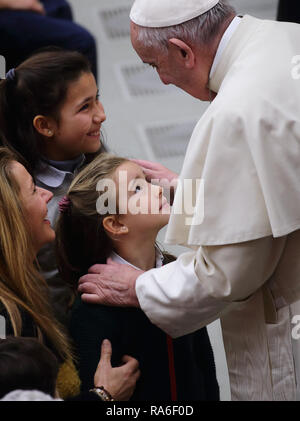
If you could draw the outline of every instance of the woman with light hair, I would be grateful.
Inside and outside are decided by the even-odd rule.
[[[6,335],[29,337],[35,337],[55,354],[60,365],[57,383],[58,390],[60,397],[65,398],[77,395],[79,391],[80,382],[75,368],[72,361],[72,350],[67,336],[62,327],[53,316],[48,297],[48,287],[38,270],[36,256],[41,247],[55,239],[55,234],[47,217],[47,204],[53,196],[51,192],[36,186],[32,177],[11,151],[5,148],[0,148],[0,315],[5,317],[6,325]],[[132,393],[139,374],[137,361],[128,356],[123,367],[113,369],[110,365],[109,355],[111,354],[110,344],[104,343],[102,349],[104,358],[99,365],[102,371],[102,375],[95,376],[96,387],[102,386],[108,389],[115,399],[126,400]]]

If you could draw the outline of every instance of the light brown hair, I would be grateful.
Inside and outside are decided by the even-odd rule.
[[[46,337],[62,360],[71,356],[70,348],[66,337],[58,323],[53,317],[48,298],[47,284],[38,271],[33,244],[25,220],[19,195],[20,188],[12,173],[12,162],[17,160],[14,154],[7,148],[0,148],[0,300],[9,315],[15,337],[22,335],[22,321],[21,312],[24,311],[31,316],[37,328],[39,341],[43,342]]]
[[[58,266],[64,280],[75,290],[79,277],[86,273],[89,267],[97,263],[105,263],[113,248],[111,240],[105,231],[102,222],[108,213],[101,212],[101,214],[97,212],[96,205],[98,199],[103,192],[97,190],[97,185],[100,180],[112,178],[113,174],[120,165],[128,161],[127,159],[119,157],[106,153],[103,153],[98,156],[78,174],[71,184],[67,194],[70,204],[68,210],[60,214],[56,227],[56,239]]]

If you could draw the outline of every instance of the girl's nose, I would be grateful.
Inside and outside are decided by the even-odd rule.
[[[96,107],[96,111],[93,117],[94,122],[100,124],[106,120],[106,117],[104,109],[101,103],[102,102],[98,102],[97,106]]]

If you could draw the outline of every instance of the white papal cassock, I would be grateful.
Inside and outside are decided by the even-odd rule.
[[[245,15],[227,45],[210,80],[210,88],[218,94],[195,128],[189,144],[180,177],[182,184],[184,179],[204,179],[205,186],[204,203],[205,216],[202,225],[186,225],[188,214],[172,214],[166,237],[166,243],[187,245],[192,251],[183,254],[173,263],[146,273],[137,278],[136,289],[140,305],[152,322],[174,337],[189,333],[220,317],[222,326],[233,400],[296,400],[296,383],[292,347],[298,347],[291,334],[291,304],[300,299],[300,80],[297,75],[295,56],[300,55],[300,25],[260,20]],[[195,222],[202,209],[202,195],[194,189],[198,196],[194,217]],[[173,206],[179,205],[181,194],[177,190]]]

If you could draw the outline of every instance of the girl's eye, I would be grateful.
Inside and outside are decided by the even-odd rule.
[[[86,104],[82,106],[79,111],[82,111],[88,108],[89,104]]]
[[[36,193],[37,189],[36,185],[34,185],[33,192],[33,194]]]
[[[137,193],[137,192],[142,190],[142,187],[139,185],[138,184],[135,188],[135,193]]]

